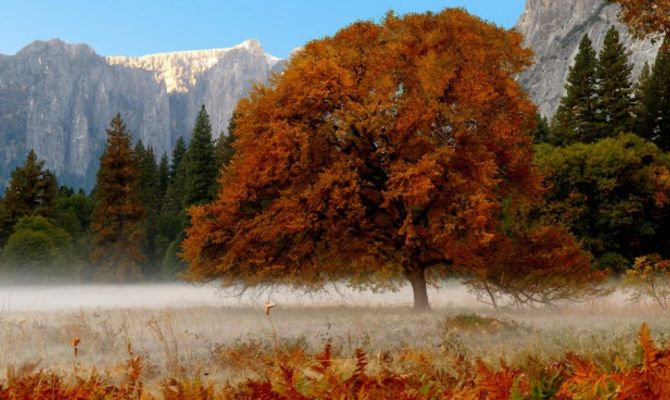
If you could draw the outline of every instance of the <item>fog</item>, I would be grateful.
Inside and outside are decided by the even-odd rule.
[[[260,290],[249,290],[241,294],[239,289],[222,289],[215,284],[201,285],[193,285],[185,283],[165,283],[159,284],[113,285],[0,286],[0,312],[49,311],[66,311],[121,308],[178,308],[204,306],[237,307],[256,307],[271,301],[284,306],[405,306],[411,306],[412,296],[410,287],[405,287],[396,292],[375,293],[368,290],[355,290],[342,285],[330,285],[323,291],[315,293],[307,293],[284,287]],[[468,291],[468,288],[456,281],[447,282],[439,289],[431,289],[429,295],[434,306],[445,307],[486,306],[477,302],[476,296]]]
[[[183,283],[164,283],[158,284],[112,285],[64,285],[0,286],[0,312],[6,313],[32,311],[74,311],[78,310],[144,308],[179,308],[205,306],[218,307],[258,307],[268,302],[272,302],[288,307],[355,306],[412,306],[412,297],[411,288],[406,286],[395,292],[389,291],[376,293],[369,290],[356,290],[343,285],[330,285],[323,291],[315,293],[307,293],[284,287],[269,289],[251,289],[241,294],[240,290],[233,288],[223,289],[214,284],[198,285]],[[436,288],[429,288],[429,298],[433,307],[444,309],[453,308],[490,309],[489,305],[479,302],[476,295],[470,291],[468,287],[457,281],[448,281]],[[628,308],[625,294],[618,292],[603,298],[573,305],[577,307],[584,305],[591,307],[595,305]]]
[[[431,352],[456,351],[491,362],[504,358],[510,360],[522,359],[526,353],[551,361],[569,351],[579,354],[635,354],[639,329],[643,322],[649,322],[653,333],[669,332],[670,315],[653,304],[629,304],[621,292],[600,299],[556,308],[494,310],[481,302],[462,283],[451,281],[430,290],[429,296],[435,311],[431,313],[412,313],[412,290],[407,286],[396,292],[377,293],[353,290],[343,285],[330,285],[325,293],[305,294],[284,287],[270,291],[251,290],[242,295],[233,289],[222,290],[215,285],[192,285],[184,283],[124,285],[0,286],[0,367],[17,366],[39,363],[39,367],[68,373],[73,366],[72,339],[81,339],[77,361],[79,368],[125,372],[128,344],[146,359],[147,380],[156,384],[178,364],[180,373],[194,374],[206,371],[212,380],[240,379],[240,374],[219,358],[219,349],[246,346],[262,349],[273,348],[279,338],[282,343],[299,344],[311,352],[319,352],[330,338],[342,355],[348,356],[360,347],[376,354],[385,350],[393,351],[409,346]],[[501,321],[497,330],[449,326],[449,317],[475,314]],[[279,304],[268,317],[262,305],[269,301]]]

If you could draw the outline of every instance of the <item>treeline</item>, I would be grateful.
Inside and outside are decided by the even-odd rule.
[[[188,144],[180,137],[170,156],[164,154],[158,159],[152,148],[133,142],[119,114],[113,119],[107,133],[107,146],[102,156],[94,190],[89,194],[59,186],[55,177],[31,151],[25,163],[14,171],[4,197],[0,201],[0,269],[3,275],[21,279],[29,277],[125,282],[129,281],[174,279],[187,268],[179,256],[189,221],[186,210],[195,205],[211,204],[220,192],[217,177],[233,156],[235,117],[231,120],[228,135],[214,142],[208,115],[203,105]],[[616,29],[612,28],[607,33],[602,50],[597,54],[588,36],[584,37],[568,77],[565,95],[552,121],[539,116],[537,126],[532,133],[535,144],[535,162],[544,176],[544,200],[524,217],[538,226],[566,227],[593,256],[595,268],[619,272],[627,270],[637,257],[649,254],[670,258],[670,138],[670,42],[663,45],[653,66],[645,66],[638,81],[633,84],[630,60]],[[522,222],[502,221],[507,230]]]
[[[565,95],[552,121],[539,117],[534,139],[536,143],[536,161],[545,176],[546,196],[543,206],[535,212],[552,224],[565,224],[595,257],[597,266],[617,271],[626,270],[638,256],[657,252],[665,258],[670,257],[670,159],[667,153],[670,149],[670,52],[667,43],[662,47],[653,66],[645,66],[637,83],[632,83],[632,67],[615,27],[608,30],[601,53],[597,55],[588,36],[584,37],[569,73]]]
[[[187,268],[178,256],[188,220],[185,210],[190,206],[210,202],[216,194],[218,171],[232,158],[233,121],[229,127],[230,133],[214,141],[208,114],[203,105],[196,121],[189,144],[180,136],[170,156],[163,154],[158,158],[153,149],[140,141],[134,144],[120,114],[114,117],[107,132],[107,144],[101,159],[95,187],[90,194],[59,185],[55,176],[36,155],[34,151],[30,151],[23,165],[14,170],[4,196],[0,200],[0,279],[6,282],[29,281],[91,281],[124,282],[144,280],[173,280]]]

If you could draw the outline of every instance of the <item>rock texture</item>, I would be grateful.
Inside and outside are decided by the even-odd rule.
[[[88,46],[67,44],[59,40],[33,42],[13,56],[0,55],[0,193],[12,171],[32,148],[57,175],[62,183],[88,190],[93,186],[100,156],[105,146],[105,129],[116,112],[120,112],[134,137],[153,147],[158,155],[170,151],[178,136],[188,136],[200,105],[204,103],[210,112],[215,136],[225,131],[236,102],[247,93],[254,82],[265,82],[273,70],[281,69],[282,61],[264,53],[258,41],[250,40],[232,48],[159,54],[142,57],[101,57]]]
[[[525,10],[515,28],[525,36],[525,44],[535,51],[536,64],[520,77],[520,82],[528,91],[532,99],[537,103],[542,114],[549,117],[554,114],[565,92],[564,87],[569,69],[577,52],[579,44],[584,34],[588,34],[598,52],[601,48],[607,31],[612,24],[621,32],[623,41],[631,52],[631,62],[635,65],[634,74],[636,78],[645,62],[653,63],[659,46],[650,42],[633,40],[628,33],[628,29],[617,20],[618,7],[602,0],[527,0]]]

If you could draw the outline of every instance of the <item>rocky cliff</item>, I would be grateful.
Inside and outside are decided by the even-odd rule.
[[[527,0],[525,10],[515,28],[525,36],[525,44],[535,51],[536,64],[521,76],[520,81],[528,91],[532,99],[537,103],[542,114],[548,116],[552,116],[565,92],[564,87],[569,68],[577,52],[579,44],[584,34],[588,34],[598,52],[601,49],[606,32],[612,24],[621,32],[623,41],[631,52],[631,62],[635,65],[634,74],[636,78],[645,62],[653,63],[658,47],[648,41],[633,40],[625,27],[617,20],[618,7],[601,0]]]
[[[29,150],[34,149],[57,174],[61,182],[76,187],[93,188],[99,159],[105,144],[105,130],[116,111],[121,113],[134,137],[153,147],[158,155],[170,151],[178,136],[188,136],[200,105],[205,104],[211,115],[215,137],[224,132],[237,101],[247,94],[253,83],[266,81],[271,71],[281,67],[281,61],[264,53],[258,41],[250,40],[232,48],[159,54],[142,57],[101,57],[88,46],[67,44],[59,40],[33,42],[13,56],[0,55],[0,191],[5,184],[11,171],[21,163]]]

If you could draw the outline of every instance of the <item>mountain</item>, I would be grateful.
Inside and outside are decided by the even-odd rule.
[[[599,0],[527,0],[525,9],[516,26],[517,30],[524,35],[526,45],[535,52],[535,64],[520,77],[520,82],[527,90],[531,97],[538,105],[540,112],[546,116],[553,116],[565,92],[564,87],[570,66],[577,52],[579,44],[584,34],[588,34],[598,52],[601,48],[607,31],[612,24],[619,30],[623,41],[631,53],[631,61],[634,65],[634,77],[638,76],[641,69],[645,62],[653,63],[659,45],[632,39],[626,27],[617,20],[618,6]]]
[[[102,57],[87,45],[66,43],[56,40],[32,42],[13,56],[0,55],[0,194],[13,168],[22,163],[29,149],[34,149],[51,170],[55,171],[61,183],[90,190],[93,186],[100,156],[105,146],[105,129],[116,112],[120,112],[134,137],[153,147],[158,155],[169,152],[179,136],[188,137],[201,104],[205,104],[210,114],[215,137],[226,131],[229,119],[238,100],[248,93],[254,82],[266,82],[271,72],[281,70],[284,61],[265,53],[257,40],[249,40],[230,48],[157,54],[141,57]]]

